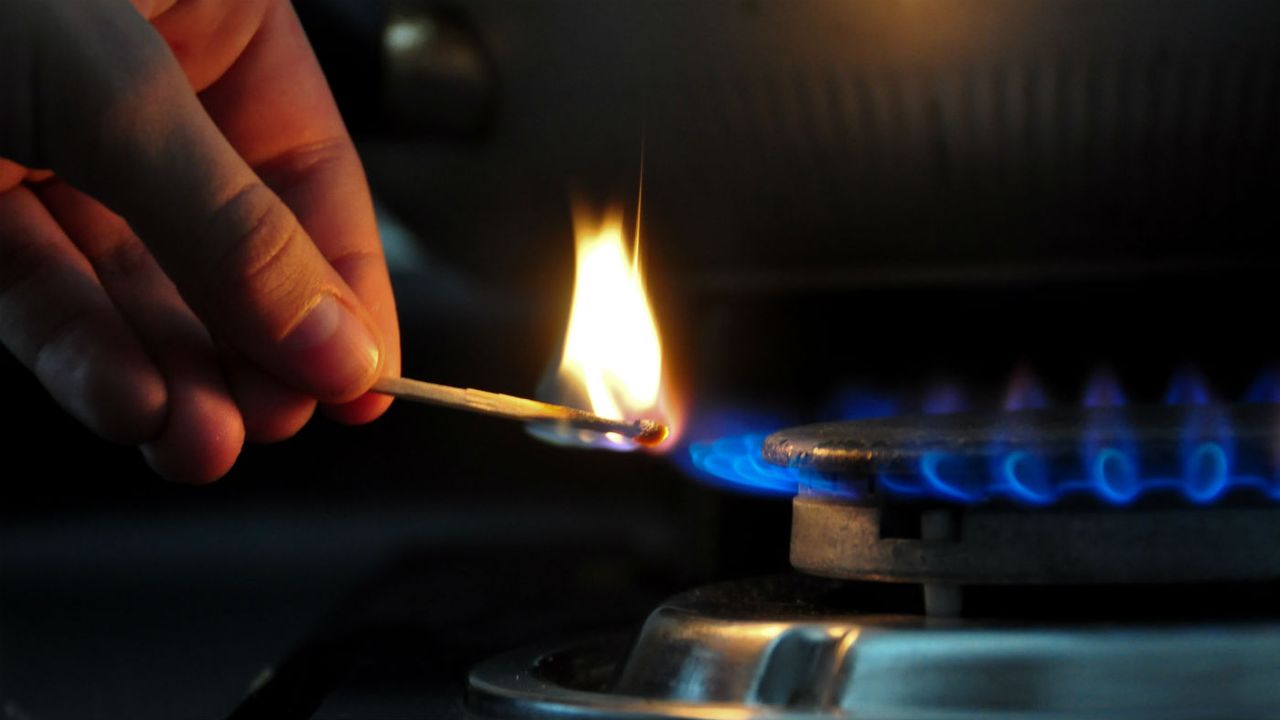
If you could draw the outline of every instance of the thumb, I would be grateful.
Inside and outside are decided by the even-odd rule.
[[[321,254],[293,214],[238,155],[202,107],[168,47],[147,22],[126,2],[36,2],[24,17],[26,32],[7,34],[13,42],[2,54],[15,60],[8,72],[0,68],[0,89],[18,101],[0,113],[11,118],[34,118],[32,129],[0,138],[0,151],[28,165],[47,166],[126,218],[218,341],[235,348],[298,390],[331,403],[354,399],[367,390],[379,373],[383,355],[380,334],[369,312]]]

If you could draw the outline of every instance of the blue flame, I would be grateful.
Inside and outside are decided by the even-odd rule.
[[[1004,482],[993,486],[993,491],[999,492],[1004,491],[1008,492],[1012,499],[1032,505],[1045,505],[1051,503],[1056,499],[1047,464],[1042,456],[1024,450],[1016,450],[1006,454],[997,461],[999,472],[998,479]]]
[[[852,487],[818,473],[793,467],[781,467],[765,462],[762,456],[764,439],[774,431],[795,424],[791,419],[756,410],[725,411],[693,423],[701,436],[714,439],[693,441],[688,444],[688,453],[680,463],[687,472],[717,487],[753,494],[772,496],[790,496],[802,491],[851,498],[857,494]],[[894,416],[901,411],[901,404],[890,395],[858,386],[850,386],[837,393],[833,407],[837,419],[852,420]]]
[[[927,415],[942,415],[960,413],[969,409],[968,399],[962,389],[956,384],[952,382],[939,382],[930,387],[925,393],[921,405],[922,412]]]
[[[768,433],[753,433],[689,444],[689,459],[694,469],[711,484],[726,489],[767,496],[793,496],[800,492],[855,499],[860,495],[850,485],[822,474],[793,467],[784,467],[767,463],[762,456],[763,445]]]
[[[1109,505],[1122,506],[1131,504],[1150,492],[1179,491],[1193,504],[1208,504],[1218,500],[1233,488],[1247,488],[1263,492],[1275,499],[1280,499],[1280,487],[1259,475],[1234,475],[1230,451],[1221,442],[1205,441],[1190,448],[1181,476],[1143,476],[1133,452],[1113,445],[1097,448],[1088,459],[1084,475],[1055,474],[1048,460],[1031,450],[1013,450],[993,457],[990,475],[972,474],[960,459],[944,452],[926,453],[918,460],[918,477],[882,475],[878,478],[878,490],[887,497],[903,499],[928,499],[964,504],[1001,500],[1029,506],[1048,506],[1070,496],[1087,496]]]
[[[1233,432],[1221,407],[1205,406],[1187,414],[1180,443],[1179,462],[1175,465],[1154,463],[1150,472],[1144,472],[1139,448],[1123,414],[1102,414],[1085,430],[1080,448],[1078,472],[1073,472],[1060,459],[1056,465],[1034,448],[995,443],[988,451],[990,459],[986,472],[972,466],[966,455],[937,451],[922,454],[914,476],[880,475],[877,489],[886,496],[907,499],[927,499],[964,504],[1001,500],[1029,506],[1047,506],[1070,496],[1087,496],[1108,505],[1126,506],[1153,492],[1182,494],[1190,503],[1201,505],[1216,502],[1233,489],[1249,489],[1280,500],[1280,483],[1266,480],[1265,459],[1254,463],[1255,473],[1244,472],[1234,452]]]
[[[1186,493],[1189,499],[1198,504],[1206,504],[1216,499],[1226,488],[1229,481],[1230,461],[1227,452],[1221,444],[1214,442],[1205,442],[1197,445],[1191,450],[1185,463]]]
[[[1249,388],[1245,398],[1245,402],[1252,403],[1259,403],[1280,404],[1280,367],[1272,367],[1263,371]]]
[[[1176,372],[1171,379],[1165,398],[1165,403],[1169,405],[1188,405],[1201,406],[1209,404],[1212,400],[1210,391],[1207,383],[1200,373],[1193,368],[1182,368]]]
[[[1189,500],[1197,504],[1206,504],[1215,500],[1226,490],[1234,462],[1234,433],[1224,411],[1219,408],[1205,405],[1190,415],[1182,430],[1182,475],[1185,481],[1184,492]]]
[[[941,471],[944,463],[951,465],[956,458],[948,453],[938,452],[930,452],[923,455],[919,462],[920,472],[925,484],[925,488],[932,496],[964,503],[970,503],[981,499],[979,492],[964,488],[961,483],[944,477]],[[963,467],[959,467],[953,477],[967,479],[968,474]]]
[[[768,495],[795,495],[802,477],[798,470],[769,464],[762,459],[762,449],[767,432],[727,437],[707,442],[696,442],[689,445],[689,454],[692,465],[710,477],[714,484],[727,488]]]
[[[829,416],[836,420],[856,420],[890,417],[900,414],[904,409],[897,399],[886,393],[859,386],[850,386],[842,389],[836,393]]]
[[[1280,450],[1252,448],[1255,457],[1239,458],[1227,408],[1219,405],[1193,406],[1185,410],[1177,439],[1158,446],[1141,447],[1123,409],[1090,413],[1076,453],[1050,455],[1033,444],[1012,441],[1016,432],[995,441],[981,453],[936,450],[923,453],[911,469],[879,472],[875,491],[887,499],[928,500],[968,505],[996,501],[1032,506],[1048,506],[1070,497],[1086,498],[1111,506],[1128,506],[1148,495],[1180,496],[1193,505],[1216,503],[1233,490],[1244,490],[1280,501],[1280,476],[1275,477],[1280,458],[1266,455]]]
[[[762,460],[763,441],[770,432],[795,424],[788,418],[757,413],[739,413],[722,416],[719,423],[697,425],[717,439],[690,443],[686,459],[690,472],[717,486],[756,494],[790,496],[799,492],[859,498],[870,492],[889,500],[932,501],[969,505],[988,502],[1005,502],[1039,508],[1074,497],[1114,506],[1130,505],[1152,495],[1199,505],[1211,504],[1236,491],[1280,501],[1280,434],[1276,444],[1237,443],[1228,408],[1214,403],[1214,395],[1200,374],[1186,369],[1173,376],[1164,400],[1182,408],[1177,434],[1154,445],[1140,445],[1127,416],[1126,397],[1115,375],[1104,370],[1095,372],[1085,385],[1081,404],[1092,409],[1075,448],[1046,448],[1013,439],[1026,436],[1011,431],[985,448],[969,448],[962,452],[940,449],[922,453],[914,463],[880,470],[870,486],[825,476],[809,469],[775,466]],[[969,410],[967,399],[956,384],[938,383],[908,404],[866,389],[847,390],[838,397],[839,416],[846,419],[883,417],[901,412],[944,414]],[[1040,407],[1048,398],[1029,371],[1016,374],[1003,404],[1010,409]],[[1276,404],[1280,429],[1280,367],[1263,372],[1244,397],[1245,402]]]
[[[1037,378],[1027,368],[1019,368],[1014,374],[1005,397],[1003,408],[1007,411],[1015,411],[1033,409],[1041,409],[1048,406],[1048,396]]]
[[[1083,401],[1084,407],[1089,408],[1119,407],[1127,404],[1118,379],[1113,372],[1108,369],[1098,369],[1090,378],[1087,384]]]
[[[1090,464],[1090,475],[1099,496],[1117,505],[1128,504],[1137,498],[1142,488],[1138,475],[1136,463],[1130,454],[1113,447],[1104,447],[1095,453]]]

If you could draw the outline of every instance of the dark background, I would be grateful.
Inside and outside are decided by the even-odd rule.
[[[1159,401],[1174,371],[1196,367],[1220,398],[1236,399],[1275,358],[1275,192],[1280,103],[1279,13],[1267,2],[902,2],[473,1],[452,3],[300,0],[297,5],[357,141],[378,201],[402,318],[406,375],[526,395],[533,390],[563,331],[571,286],[570,195],[633,212],[643,146],[645,262],[665,341],[691,407],[686,440],[714,436],[712,418],[746,408],[790,423],[827,418],[852,387],[903,400],[940,378],[967,388],[976,407],[995,407],[1015,371],[1034,372],[1057,404],[1075,404],[1095,367],[1112,366],[1133,401]],[[453,705],[467,665],[488,653],[564,633],[637,624],[658,597],[698,583],[786,568],[788,503],[729,495],[690,480],[671,458],[551,449],[507,423],[400,404],[373,426],[343,429],[321,419],[282,445],[248,448],[233,473],[209,488],[171,487],[152,477],[134,450],[106,445],[69,421],[16,363],[6,357],[0,377],[10,414],[0,492],[0,695],[7,718],[227,717],[256,681],[298,717],[406,717]]]

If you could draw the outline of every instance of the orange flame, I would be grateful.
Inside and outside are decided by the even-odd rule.
[[[576,276],[572,304],[559,367],[541,395],[546,400],[582,407],[605,418],[630,421],[649,419],[666,423],[673,432],[657,449],[671,446],[676,429],[665,376],[661,338],[645,288],[638,252],[638,232],[635,247],[627,250],[620,213],[614,210],[597,221],[580,212],[575,212]],[[636,444],[618,435],[540,428],[537,434],[552,441],[624,449],[635,449]]]

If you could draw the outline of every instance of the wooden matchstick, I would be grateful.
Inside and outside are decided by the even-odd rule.
[[[467,388],[461,388],[396,377],[384,377],[374,383],[372,391],[402,399],[469,411],[486,415],[530,422],[562,423],[572,427],[604,433],[617,433],[646,446],[655,446],[666,438],[669,432],[667,426],[659,422],[645,419],[632,422],[608,419],[577,409],[514,396]]]

